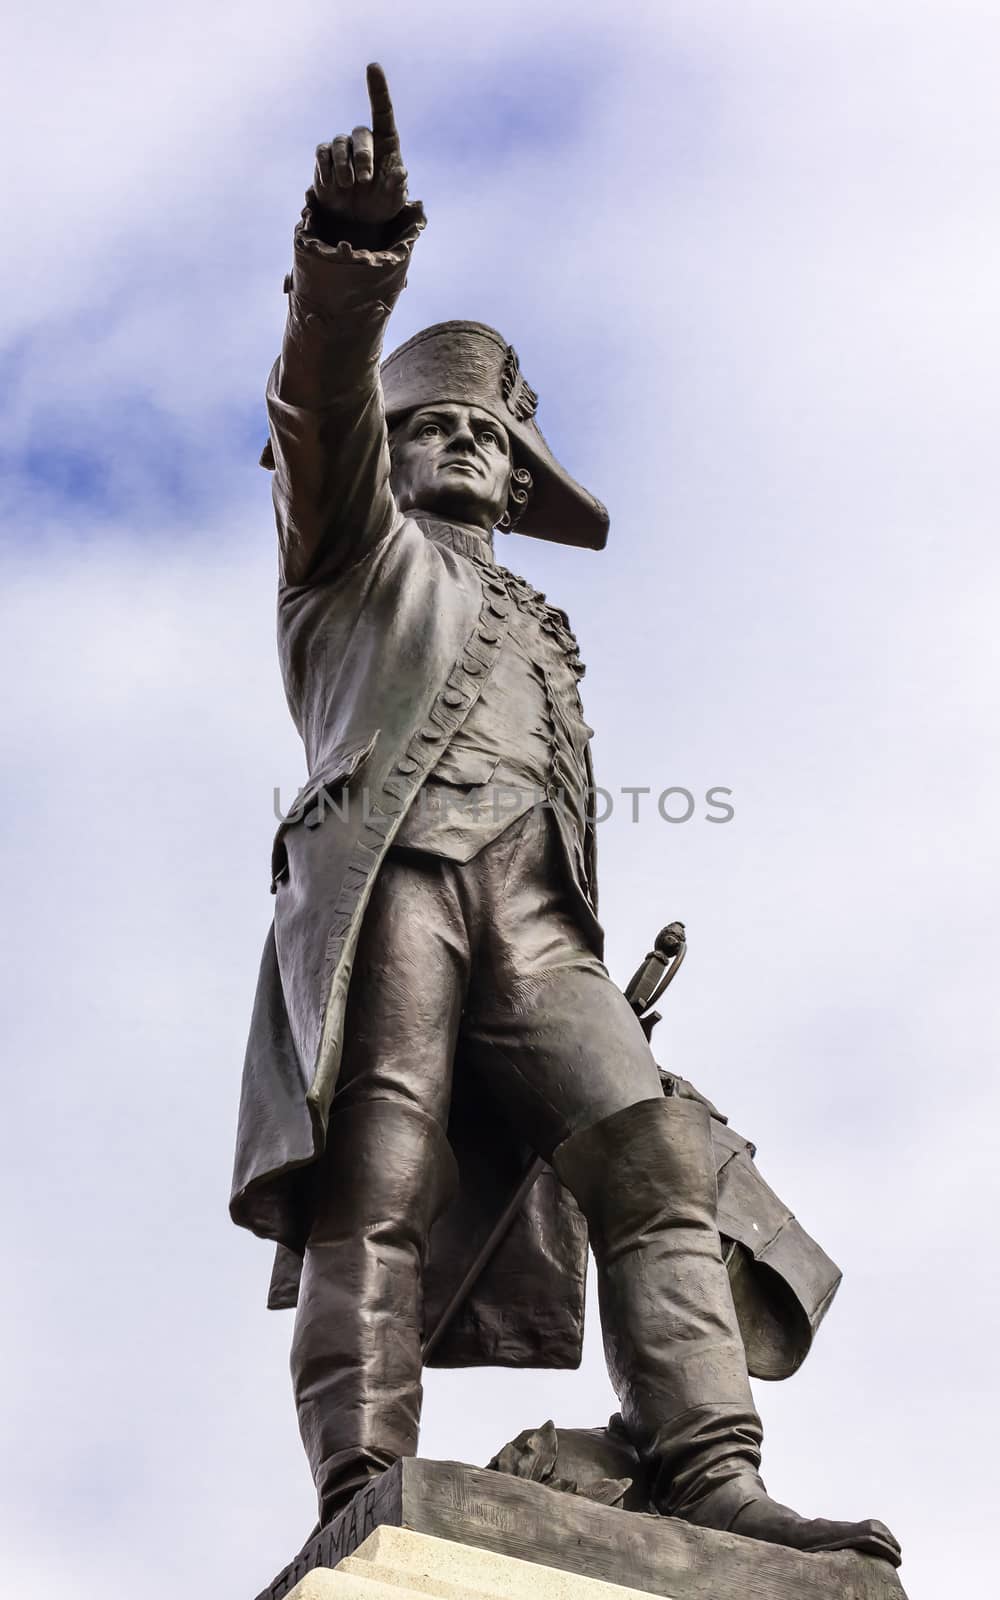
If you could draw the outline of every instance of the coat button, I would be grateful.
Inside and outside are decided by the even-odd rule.
[[[410,775],[418,770],[419,763],[411,757],[403,757],[397,762],[396,771],[405,775]]]
[[[472,676],[479,676],[484,670],[483,665],[473,658],[469,657],[463,660],[462,664],[462,668],[465,673]]]
[[[499,641],[499,635],[488,628],[481,628],[478,634],[479,638],[487,645],[496,645]]]
[[[488,606],[488,611],[495,617],[503,620],[507,615],[507,608],[495,602],[490,602]]]
[[[451,708],[458,708],[464,706],[466,702],[466,698],[461,692],[454,690],[448,690],[443,697],[444,703]]]
[[[428,725],[420,730],[420,737],[427,742],[436,742],[444,736],[441,730],[433,726]]]

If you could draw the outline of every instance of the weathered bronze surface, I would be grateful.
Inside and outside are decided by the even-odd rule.
[[[504,337],[476,322],[428,328],[378,367],[386,325],[426,218],[409,200],[394,117],[382,70],[369,68],[372,125],[321,146],[295,243],[284,344],[268,385],[269,447],[279,545],[278,643],[288,703],[305,748],[309,779],[274,841],[275,918],[264,952],[245,1065],[231,1209],[235,1220],[279,1245],[270,1303],[297,1304],[291,1366],[301,1431],[316,1482],[322,1524],[418,1446],[423,1342],[519,1180],[540,1159],[545,1170],[433,1353],[438,1362],[572,1365],[578,1360],[586,1238],[595,1252],[607,1363],[653,1512],[806,1551],[853,1548],[895,1564],[899,1547],[883,1524],[812,1522],[770,1500],[757,1473],[761,1430],[748,1385],[748,1364],[779,1377],[799,1363],[840,1276],[756,1175],[748,1149],[690,1086],[660,1077],[640,1014],[659,992],[654,951],[628,1000],[606,974],[597,908],[590,738],[578,690],[584,668],[567,617],[493,556],[495,526],[599,550],[608,534],[605,508],[562,468],[536,425],[537,397]],[[720,1193],[729,1241],[728,1264],[720,1245]]]

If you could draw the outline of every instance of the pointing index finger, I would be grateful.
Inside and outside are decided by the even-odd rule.
[[[384,71],[378,63],[370,63],[367,68],[366,77],[372,117],[372,130],[376,146],[398,148],[399,140],[392,104]]]

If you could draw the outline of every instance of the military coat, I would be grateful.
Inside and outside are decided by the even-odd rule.
[[[307,1225],[297,1175],[321,1154],[337,1079],[354,951],[376,874],[413,799],[471,710],[498,659],[512,615],[511,576],[426,537],[422,524],[402,514],[393,499],[379,362],[383,333],[425,218],[418,204],[402,212],[396,242],[376,252],[325,243],[304,222],[296,232],[284,341],[267,390],[274,503],[279,545],[278,645],[287,702],[306,751],[308,779],[275,839],[272,861],[274,920],[265,942],[244,1065],[230,1210],[235,1221],[279,1245],[270,1304],[293,1304]],[[548,1170],[434,1358],[440,1364],[576,1365],[582,1348],[586,1225],[567,1191]],[[462,1177],[460,1199],[432,1235],[427,1287],[430,1311],[447,1300],[473,1241],[485,1234],[528,1158],[501,1120],[478,1105],[455,1103],[450,1130]],[[836,1286],[836,1268],[806,1250],[814,1275],[800,1273],[808,1336]],[[575,868],[582,899],[597,926],[593,823]],[[729,1233],[754,1241],[746,1204]],[[790,1213],[771,1213],[771,1236],[787,1231]]]

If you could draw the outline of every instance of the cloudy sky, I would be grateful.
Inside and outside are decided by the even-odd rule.
[[[318,142],[364,118],[363,64],[381,58],[393,87],[413,187],[430,213],[391,338],[447,316],[494,322],[516,343],[549,438],[613,513],[609,549],[597,556],[511,539],[501,556],[569,610],[583,647],[599,781],[620,799],[600,838],[610,968],[623,982],[663,921],[685,919],[692,951],[656,1043],[758,1142],[762,1170],[846,1272],[810,1362],[789,1384],[760,1388],[770,1488],[813,1514],[883,1516],[903,1539],[910,1600],[974,1592],[992,1578],[996,1407],[995,736],[1000,220],[999,21],[986,0],[791,5],[791,0],[372,6],[180,0],[155,12],[116,0],[34,0],[8,28],[2,409],[4,770],[2,1019],[7,1069],[0,1561],[12,1595],[254,1594],[299,1546],[314,1513],[286,1378],[290,1318],[263,1310],[269,1250],[228,1223],[226,1208],[240,1066],[268,898],[273,788],[293,793],[304,771],[277,677],[273,633],[275,561],[267,475],[258,470],[265,376],[280,337],[291,232]],[[581,1372],[431,1374],[423,1451],[480,1463],[519,1428],[545,1420],[594,1426],[614,1409],[593,1327]],[[731,787],[733,822],[666,824],[655,811],[661,789]],[[622,786],[649,786],[633,822]]]

